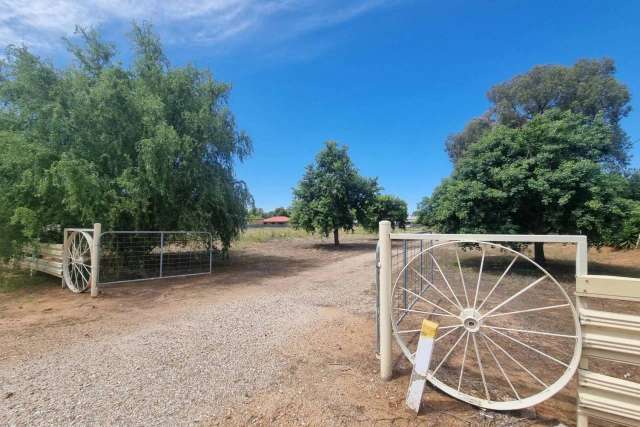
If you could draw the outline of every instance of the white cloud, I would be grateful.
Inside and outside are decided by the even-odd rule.
[[[0,45],[15,44],[25,44],[40,47],[58,47],[61,37],[72,33],[76,25],[95,26],[134,20],[149,20],[170,41],[210,44],[218,44],[251,38],[280,40],[346,22],[393,0],[136,0],[0,0]]]

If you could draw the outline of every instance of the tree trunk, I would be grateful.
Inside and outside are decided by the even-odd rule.
[[[542,242],[536,242],[538,243],[534,243],[534,261],[538,263],[539,264],[544,264],[546,260],[545,258],[544,249],[544,243]]]
[[[334,245],[339,245],[339,231],[338,229],[334,229],[333,231],[334,241]]]

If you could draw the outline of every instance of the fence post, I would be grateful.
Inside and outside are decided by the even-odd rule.
[[[390,234],[391,230],[391,222],[382,220],[379,224],[380,269],[380,309],[379,313],[380,337],[380,374],[382,379],[386,381],[390,380],[392,376],[392,343],[391,310],[392,306],[391,285],[392,280],[391,275],[391,242]]]
[[[588,244],[586,236],[581,236],[577,242],[576,247],[576,276],[588,275]]]
[[[212,239],[212,235],[213,234],[209,233],[209,272],[211,275],[212,271],[212,262],[213,252]]]
[[[91,278],[91,297],[97,297],[98,295],[99,271],[100,273],[99,262],[100,258],[99,254],[101,233],[101,223],[95,223],[93,227],[93,237],[92,241],[91,260],[92,271]]]
[[[159,277],[161,278],[163,274],[163,262],[164,242],[164,232],[160,231],[160,260]]]
[[[64,276],[64,266],[67,265],[68,260],[67,259],[66,249],[67,243],[67,239],[68,229],[64,227],[63,232],[63,238],[62,255],[61,260],[62,258],[62,266],[63,270],[62,271],[61,286],[63,290],[66,286],[66,284]]]
[[[423,287],[424,268],[423,263],[424,258],[423,249],[423,242],[421,239],[419,243],[420,265],[420,295],[422,295]]]

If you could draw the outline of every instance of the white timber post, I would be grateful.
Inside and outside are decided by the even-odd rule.
[[[380,287],[379,291],[380,299],[379,322],[380,344],[380,374],[382,379],[386,381],[390,380],[392,376],[392,339],[391,316],[391,284],[392,280],[391,273],[391,225],[390,221],[380,221],[379,226],[380,269]]]
[[[93,227],[93,234],[91,256],[91,264],[92,268],[91,281],[91,297],[98,297],[99,267],[99,254],[101,231],[101,223],[95,223]]]
[[[414,361],[414,365],[405,402],[408,408],[417,413],[419,412],[429,367],[433,351],[434,343],[434,338],[437,332],[438,323],[423,319],[417,348]]]
[[[66,228],[64,229],[63,230],[63,239],[62,254],[61,258],[62,264],[62,271],[61,286],[63,290],[66,286],[66,284],[64,276],[64,267],[67,263],[68,262],[68,258],[66,253],[67,241],[68,229]]]
[[[588,244],[586,236],[580,236],[576,244],[576,281],[577,278],[588,274]],[[576,308],[578,312],[578,316],[581,316],[581,311],[586,308],[587,308],[585,303],[580,297],[576,296]],[[588,424],[587,417],[583,414],[579,412],[577,415],[577,424],[581,427],[586,427]],[[589,361],[587,357],[582,356],[579,365],[579,369],[589,369]],[[579,396],[578,398],[578,407],[579,405]]]
[[[576,246],[576,276],[582,276],[588,274],[588,244],[586,236],[579,236]]]

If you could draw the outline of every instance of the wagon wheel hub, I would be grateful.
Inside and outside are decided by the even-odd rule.
[[[475,333],[479,331],[482,321],[481,316],[479,312],[473,308],[466,308],[460,313],[460,318],[465,329],[471,333]]]

